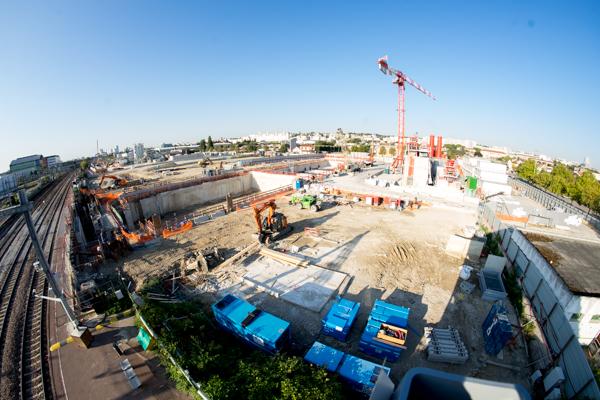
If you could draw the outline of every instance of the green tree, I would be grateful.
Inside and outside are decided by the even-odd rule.
[[[289,149],[289,143],[285,142],[283,144],[282,142],[279,148],[279,152],[282,153],[287,153]]]
[[[370,145],[368,144],[357,144],[350,147],[351,152],[370,152]]]
[[[329,141],[323,141],[319,140],[315,142],[315,152],[319,153],[320,152],[337,152],[341,151],[341,146],[337,146],[335,140]]]
[[[385,147],[384,146],[380,146],[379,151],[379,155],[384,156],[385,156],[387,152]]]
[[[444,148],[449,159],[456,159],[457,157],[461,157],[465,155],[466,154],[466,150],[464,146],[457,144],[446,144],[445,143]]]
[[[552,175],[546,171],[540,171],[538,174],[534,175],[531,179],[534,183],[545,188],[549,187],[552,181]]]
[[[575,178],[573,173],[568,167],[563,164],[559,163],[553,169],[551,173],[552,179],[548,188],[551,191],[557,194],[570,196],[574,194],[575,184]]]
[[[245,146],[247,150],[247,151],[251,152],[255,152],[258,150],[258,146],[256,142],[257,141],[249,141]]]
[[[388,155],[393,156],[397,155],[396,154],[396,148],[393,146],[388,149]]]
[[[600,211],[600,183],[590,171],[585,171],[581,176],[577,178],[575,183],[574,198],[577,202],[595,210]]]
[[[89,161],[87,160],[82,160],[80,163],[80,168],[85,171],[89,166]]]
[[[483,157],[483,154],[482,154],[480,149],[479,148],[475,148],[474,151],[474,156],[477,157]]]
[[[201,139],[199,143],[199,147],[200,151],[205,152],[207,149],[206,141],[205,139]]]
[[[516,169],[517,174],[522,178],[527,180],[531,180],[536,174],[536,164],[535,160],[532,159],[528,159],[519,165]]]
[[[207,144],[208,150],[211,151],[214,149],[214,144],[212,139],[210,135],[208,137]]]

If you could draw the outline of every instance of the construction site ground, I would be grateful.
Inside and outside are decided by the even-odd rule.
[[[224,169],[231,169],[238,159],[229,159],[227,160],[216,160],[205,166],[198,165],[199,160],[178,162],[168,161],[140,166],[127,166],[120,170],[114,171],[114,175],[121,176],[126,176],[133,179],[140,179],[151,182],[176,182],[205,176],[207,170],[213,170],[217,169],[222,165]]]
[[[463,204],[434,202],[415,210],[397,211],[360,204],[336,205],[326,203],[321,211],[300,210],[287,204],[290,197],[277,199],[278,210],[286,215],[293,231],[276,243],[276,249],[302,255],[310,264],[348,276],[336,289],[341,296],[361,303],[360,312],[347,342],[343,343],[320,333],[321,322],[336,294],[327,297],[319,312],[303,306],[274,295],[242,279],[252,264],[264,257],[254,254],[213,269],[193,283],[189,281],[181,293],[199,298],[208,305],[228,293],[240,295],[256,306],[292,323],[292,352],[302,355],[316,339],[336,348],[375,362],[384,362],[360,352],[358,343],[374,300],[379,299],[410,308],[408,347],[397,362],[388,365],[392,368],[391,378],[397,383],[409,368],[424,366],[480,378],[522,384],[528,388],[527,356],[521,338],[513,348],[504,348],[500,359],[493,357],[493,361],[515,367],[511,369],[483,363],[483,339],[481,325],[492,304],[482,300],[476,273],[485,260],[469,260],[448,255],[444,249],[450,237],[473,229],[476,224],[476,208],[471,201]],[[229,214],[148,248],[136,250],[120,261],[106,264],[102,269],[107,271],[119,268],[132,279],[138,290],[148,278],[164,276],[170,271],[176,271],[191,252],[214,247],[227,259],[256,242],[256,229],[251,209]],[[461,366],[426,361],[424,326],[457,328],[470,353],[468,361]],[[477,286],[470,295],[460,290],[459,270],[464,263],[475,267],[469,281]],[[513,323],[517,323],[513,310],[509,307]],[[315,228],[308,235],[304,228]],[[314,296],[329,295],[315,292]]]

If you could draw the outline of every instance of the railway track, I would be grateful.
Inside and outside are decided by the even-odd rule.
[[[45,317],[45,301],[32,295],[33,288],[38,293],[47,293],[47,284],[43,273],[37,272],[32,265],[36,258],[23,218],[19,218],[0,240],[0,263],[2,270],[0,277],[0,399],[48,399],[52,397],[49,375]],[[56,243],[58,228],[62,220],[61,216],[65,200],[68,194],[71,177],[67,176],[58,182],[39,199],[33,213],[34,224],[46,256],[50,259]]]

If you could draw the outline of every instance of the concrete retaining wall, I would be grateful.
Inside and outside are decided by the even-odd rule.
[[[175,190],[158,194],[158,195],[140,200],[143,216],[147,218],[154,214],[164,215],[168,213],[216,201],[223,201],[229,192],[235,197],[258,190],[251,175],[243,175],[227,179],[211,182],[207,182],[199,185]]]
[[[254,171],[248,174],[211,182],[207,182],[197,185],[165,192],[136,201],[130,201],[128,207],[125,211],[125,218],[129,229],[134,229],[134,221],[143,218],[148,218],[155,214],[164,216],[169,213],[180,211],[189,208],[203,205],[214,202],[223,201],[229,192],[234,197],[261,191],[268,191],[293,184],[296,178],[294,175],[278,174]]]
[[[289,185],[293,185],[293,183],[297,178],[293,175],[278,174],[268,173],[264,172],[252,171],[251,176],[253,188],[258,191],[266,191],[275,189],[284,186]]]

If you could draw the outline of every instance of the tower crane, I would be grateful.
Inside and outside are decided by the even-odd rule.
[[[377,61],[380,71],[385,74],[394,77],[392,83],[398,86],[398,140],[396,156],[390,168],[395,172],[398,168],[403,166],[405,143],[405,84],[407,83],[434,100],[437,100],[430,92],[402,72],[389,67],[387,56],[384,56]]]

